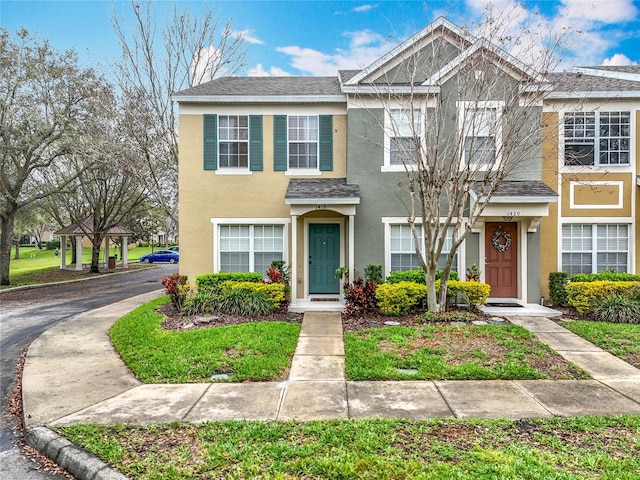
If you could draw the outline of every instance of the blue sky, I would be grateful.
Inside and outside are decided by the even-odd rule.
[[[487,0],[417,1],[210,1],[197,1],[178,2],[179,6],[188,5],[194,12],[213,7],[222,19],[233,18],[233,30],[247,41],[247,67],[240,73],[246,75],[335,75],[338,69],[362,68],[442,14],[458,25],[478,19]],[[509,31],[517,36],[523,21],[545,32],[556,31],[570,32],[570,49],[561,66],[614,64],[623,65],[640,63],[640,0],[548,0],[526,1],[526,9],[516,6],[514,0],[494,0],[495,9],[507,13],[513,21]],[[0,0],[0,25],[12,31],[22,26],[46,39],[58,50],[75,49],[85,63],[107,63],[119,56],[119,48],[109,20],[114,7],[120,16],[128,17],[131,8],[128,1],[75,0],[71,1]],[[156,14],[161,17],[174,2],[157,1]]]

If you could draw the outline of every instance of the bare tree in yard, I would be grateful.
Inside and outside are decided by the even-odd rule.
[[[232,75],[244,66],[244,42],[241,35],[235,35],[231,28],[231,21],[223,23],[211,9],[197,15],[188,10],[181,10],[175,5],[167,12],[168,18],[162,25],[158,25],[152,1],[132,1],[131,5],[134,15],[134,25],[128,25],[114,13],[112,22],[119,39],[122,50],[122,58],[116,66],[117,78],[125,100],[124,115],[128,136],[127,140],[139,153],[140,160],[134,173],[144,182],[145,188],[171,221],[177,225],[177,172],[178,164],[177,113],[172,104],[170,97],[172,93],[221,76]]]
[[[434,40],[421,49],[401,52],[402,59],[398,68],[389,70],[384,76],[364,85],[366,92],[357,94],[354,100],[367,108],[383,108],[385,119],[372,115],[385,131],[385,148],[391,160],[404,174],[398,185],[398,196],[406,207],[416,253],[426,278],[428,309],[434,311],[446,309],[447,284],[457,250],[470,233],[489,201],[503,182],[512,174],[526,172],[533,162],[540,162],[542,114],[542,101],[550,86],[539,72],[546,72],[555,65],[555,56],[548,51],[540,51],[536,58],[541,62],[534,66],[525,64],[503,50],[504,38],[500,37],[497,18],[488,16],[477,30],[484,32],[485,38],[474,36],[444,20],[440,28],[452,28],[454,33],[445,40],[434,32]],[[436,273],[442,269],[440,290],[436,292]],[[520,42],[519,57],[526,50]],[[373,98],[377,107],[370,107]],[[452,38],[455,48],[452,52]]]
[[[135,154],[124,140],[126,134],[122,128],[115,97],[105,96],[102,106],[102,115],[94,119],[91,129],[81,141],[84,145],[84,154],[72,157],[75,170],[83,172],[70,185],[73,189],[73,194],[55,194],[50,200],[64,210],[72,222],[77,223],[92,243],[91,273],[98,273],[100,249],[109,230],[117,225],[124,224],[143,216],[148,208],[148,200],[147,195],[134,172],[137,162]]]
[[[9,267],[14,224],[17,212],[28,205],[66,188],[79,173],[68,165],[69,155],[76,150],[76,141],[82,134],[86,120],[93,115],[94,101],[101,93],[104,84],[91,69],[82,69],[73,50],[63,53],[56,52],[46,41],[38,41],[22,28],[12,38],[6,29],[0,29],[0,139],[0,218],[1,222],[0,245],[0,285],[9,285]],[[56,172],[57,183],[42,180],[51,178],[50,172]]]

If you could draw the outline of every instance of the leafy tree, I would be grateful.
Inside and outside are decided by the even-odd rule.
[[[69,155],[77,151],[77,140],[83,133],[87,119],[93,115],[96,99],[104,89],[104,83],[93,70],[79,67],[76,54],[72,51],[61,53],[56,51],[45,41],[36,40],[25,28],[20,30],[12,37],[6,29],[0,29],[0,139],[0,219],[1,223],[0,240],[0,285],[9,285],[9,267],[15,218],[19,210],[30,204],[67,188],[80,172],[70,167],[68,163]],[[56,182],[50,182],[54,171]]]

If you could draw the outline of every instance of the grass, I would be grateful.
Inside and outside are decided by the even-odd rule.
[[[346,375],[349,380],[431,380],[540,379],[589,378],[587,374],[565,361],[558,355],[536,339],[534,335],[523,328],[513,325],[395,327],[362,330],[345,334]],[[401,372],[397,369],[417,370],[417,374]]]
[[[208,382],[213,374],[229,373],[231,382],[281,380],[285,378],[296,346],[300,328],[300,324],[287,322],[259,322],[182,332],[162,329],[162,315],[154,310],[169,300],[167,296],[140,307],[118,320],[110,330],[111,340],[125,362],[143,383],[181,383]]]
[[[78,425],[55,429],[60,433],[106,461],[128,477],[135,480],[203,478],[324,479],[538,479],[575,480],[587,478],[626,480],[640,480],[640,417],[636,416],[540,419],[521,421],[495,420],[437,420],[423,421],[389,420],[352,420],[316,421],[303,424],[294,422],[229,422],[140,426],[102,426]]]
[[[640,325],[634,324],[624,324],[588,321],[571,321],[560,323],[563,327],[582,337],[636,367],[640,369]]]
[[[1,286],[0,289],[29,285],[76,279],[91,276],[87,271],[60,270],[60,258],[54,255],[53,250],[42,250],[32,247],[20,247],[20,257],[17,261],[13,259],[14,250],[13,248],[9,271],[11,284],[7,286]],[[128,257],[129,262],[136,262],[143,255],[151,251],[151,247],[138,247],[129,250]],[[85,247],[82,259],[83,263],[91,263],[91,249]],[[71,251],[67,250],[67,264],[71,263]],[[137,264],[129,264],[130,269],[137,268]],[[101,260],[104,256],[104,251],[101,251]],[[115,250],[111,250],[112,255]]]

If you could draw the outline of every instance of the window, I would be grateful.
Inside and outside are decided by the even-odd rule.
[[[267,269],[274,260],[282,260],[284,256],[284,225],[220,225],[219,232],[220,271],[231,272],[256,272],[266,274]]]
[[[463,119],[465,131],[464,132],[464,149],[465,161],[474,166],[486,169],[495,163],[496,157],[496,138],[498,131],[498,113],[496,108],[466,108]]]
[[[289,162],[289,168],[299,168],[314,169],[318,167],[318,116],[288,116]]]
[[[393,171],[403,171],[406,166],[416,165],[418,157],[416,149],[416,140],[422,138],[422,115],[420,109],[391,109],[385,116],[385,128],[386,132],[385,139],[385,163],[383,170],[387,169]]]
[[[220,168],[248,168],[249,164],[249,120],[248,116],[242,115],[219,115],[219,164]]]
[[[418,257],[415,252],[413,237],[410,226],[405,224],[391,224],[390,229],[390,272],[397,271],[411,270],[420,268]],[[451,234],[454,227],[449,227],[440,257],[438,263],[438,268],[444,268],[448,254],[451,248]],[[422,247],[422,227],[417,224],[418,237]],[[457,270],[457,252],[452,265],[452,270]]]
[[[585,165],[630,165],[630,112],[576,112],[574,113],[566,113],[564,117],[564,162],[566,166]]]
[[[562,229],[562,270],[570,274],[579,273],[594,273],[611,270],[619,272],[626,272],[628,268],[629,226],[622,224],[563,224]]]

